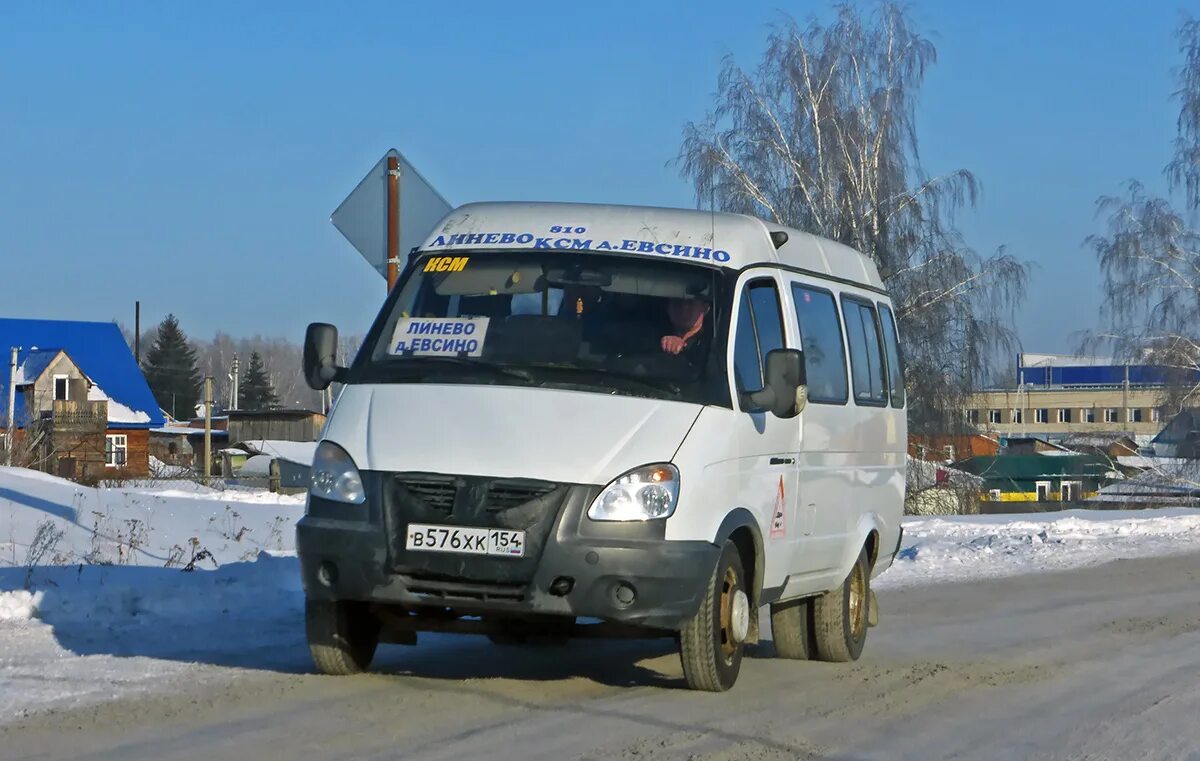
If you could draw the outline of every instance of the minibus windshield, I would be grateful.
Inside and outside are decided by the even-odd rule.
[[[708,403],[708,392],[725,374],[714,349],[716,270],[702,265],[610,255],[545,251],[506,251],[424,256],[415,261],[364,357],[371,381],[487,383],[560,387]]]

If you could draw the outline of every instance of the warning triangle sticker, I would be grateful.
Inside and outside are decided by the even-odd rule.
[[[782,475],[779,480],[778,491],[771,520],[770,535],[771,538],[779,538],[786,535],[786,516],[784,482]]]

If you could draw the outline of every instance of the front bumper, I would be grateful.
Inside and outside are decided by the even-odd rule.
[[[583,514],[597,491],[596,487],[567,486],[543,538],[531,535],[530,558],[501,567],[507,559],[404,551],[400,538],[408,525],[404,516],[391,515],[378,483],[389,476],[377,473],[369,480],[367,506],[334,505],[310,498],[309,512],[297,525],[297,547],[307,596],[318,599],[347,599],[399,605],[409,609],[443,608],[465,615],[504,616],[552,615],[591,618],[676,631],[697,612],[721,550],[704,541],[665,541],[663,521],[625,524],[593,522]],[[414,522],[427,522],[423,516],[409,516]],[[453,525],[453,514],[441,522]]]

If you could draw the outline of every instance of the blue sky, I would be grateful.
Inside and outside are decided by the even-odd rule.
[[[729,53],[745,66],[757,65],[768,25],[784,10],[799,17],[827,12],[828,3],[730,2],[628,3],[112,3],[27,3],[0,4],[0,225],[0,278],[4,316],[125,321],[131,325],[135,298],[150,323],[172,310],[190,334],[285,335],[299,341],[309,320],[330,320],[351,334],[366,329],[383,294],[383,282],[328,223],[328,215],[388,147],[398,147],[453,204],[484,199],[543,199],[693,206],[691,191],[672,165],[684,121],[701,118],[711,104],[721,58]],[[983,181],[982,203],[960,220],[971,244],[984,252],[1000,245],[1036,265],[1017,327],[1026,351],[1073,349],[1072,332],[1095,326],[1100,275],[1082,240],[1098,228],[1093,201],[1136,176],[1158,191],[1174,131],[1171,70],[1178,62],[1171,33],[1181,17],[1181,2],[1011,2],[988,4],[925,0],[912,8],[917,23],[936,43],[940,59],[928,78],[918,114],[924,159],[931,172],[967,167]]]

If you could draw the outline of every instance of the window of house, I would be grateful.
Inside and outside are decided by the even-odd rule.
[[[1040,408],[1035,411],[1035,422],[1040,423],[1048,423],[1048,408]]]
[[[903,408],[905,401],[905,392],[903,368],[898,342],[898,336],[896,324],[892,311],[887,305],[879,304],[879,314],[882,326],[888,369],[891,394],[891,407],[896,408]]]
[[[1141,408],[1134,408],[1129,410],[1129,422],[1138,423],[1143,422],[1143,412]]]
[[[69,400],[69,375],[53,375],[54,391],[53,400]]]
[[[1094,408],[1085,408],[1081,410],[1081,421],[1087,423],[1096,423],[1096,412]]]
[[[1014,423],[1019,424],[1023,423],[1023,410],[1018,409],[1014,409],[1010,411],[1011,413],[1011,418]]]
[[[1035,483],[1036,497],[1039,502],[1049,501],[1051,482],[1047,481],[1037,481]]]
[[[1000,424],[1002,420],[1001,410],[997,409],[991,409],[988,413],[988,420],[990,424]]]
[[[127,435],[121,434],[110,434],[106,436],[105,451],[105,462],[107,467],[121,467],[125,465],[127,461]]]
[[[850,351],[852,383],[856,404],[883,405],[887,403],[887,392],[886,371],[874,306],[856,300],[843,298],[843,309]]]
[[[1161,410],[1158,408],[1151,408],[1150,413],[1150,418],[1151,422],[1161,422]]]
[[[965,412],[967,422],[971,424],[978,424],[980,419],[980,411],[977,409],[970,409]]]
[[[946,445],[944,448],[945,460],[953,462],[955,459],[955,447],[952,445]]]
[[[1114,408],[1106,408],[1104,411],[1104,423],[1114,423],[1118,422],[1118,410]]]
[[[1057,419],[1059,423],[1072,423],[1072,411],[1068,408],[1058,408],[1058,415]]]
[[[848,387],[845,354],[841,327],[833,295],[829,291],[793,284],[792,289],[795,310],[799,324],[806,371],[809,402],[845,404],[848,398]]]
[[[772,280],[758,280],[748,284],[743,291],[735,337],[734,356],[735,381],[738,391],[743,397],[743,408],[748,407],[743,396],[763,389],[765,358],[768,352],[775,349],[784,348],[782,317],[778,292]]]

